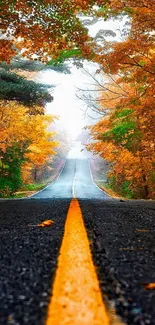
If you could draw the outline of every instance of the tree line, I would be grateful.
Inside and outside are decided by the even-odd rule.
[[[122,1],[111,1],[110,6],[110,15],[127,15],[130,19],[130,27],[128,35],[122,42],[107,43],[102,46],[102,50],[96,54],[95,60],[100,63],[106,77],[104,88],[99,98],[101,110],[108,109],[108,114],[95,125],[91,128],[92,136],[96,141],[90,145],[90,149],[100,154],[102,157],[110,162],[109,183],[114,190],[122,195],[132,198],[155,198],[155,192],[155,108],[155,39],[154,35],[155,21],[155,2],[138,0],[137,1],[127,0],[126,2]]]

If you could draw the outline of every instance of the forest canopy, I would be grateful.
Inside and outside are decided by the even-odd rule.
[[[42,61],[48,61],[60,55],[61,51],[77,49],[81,50],[82,56],[87,58],[90,54],[90,47],[88,46],[89,40],[87,29],[82,24],[78,16],[79,13],[83,13],[93,12],[93,5],[102,2],[98,0],[98,1],[89,0],[85,1],[77,0],[76,1],[70,0],[65,1],[61,0],[36,0],[32,1],[22,0],[13,0],[1,1],[1,16],[0,14],[1,22],[0,27],[2,36],[0,41],[2,48],[0,52],[0,61],[9,61],[18,51],[22,51],[22,54],[28,57],[32,58],[34,54],[39,59]]]

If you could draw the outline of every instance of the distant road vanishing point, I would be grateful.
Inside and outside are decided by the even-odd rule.
[[[35,198],[69,198],[86,199],[108,199],[108,195],[96,186],[93,180],[88,159],[74,159],[70,158],[72,159],[67,159],[63,169],[58,178],[53,184],[49,185],[43,190],[36,194],[31,197]]]

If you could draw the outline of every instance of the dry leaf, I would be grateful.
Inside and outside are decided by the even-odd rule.
[[[129,251],[127,250],[131,251],[135,249],[132,247],[122,247],[118,249],[121,251]]]
[[[43,227],[50,226],[55,222],[52,220],[46,220],[44,221],[40,224],[38,224],[38,227]]]
[[[137,232],[149,232],[149,230],[147,229],[136,229]]]
[[[118,249],[121,251],[134,251],[143,250],[143,247],[134,247],[136,248],[132,247],[127,247],[125,248],[123,247]]]
[[[146,284],[144,285],[146,289],[151,289],[149,290],[154,289],[155,289],[155,283],[148,283],[150,284]]]

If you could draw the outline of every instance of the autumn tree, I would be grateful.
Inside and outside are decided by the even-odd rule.
[[[93,10],[93,5],[101,1],[83,1],[79,0],[75,1],[49,0],[38,1],[40,0],[28,1],[24,0],[20,1],[2,0],[0,4],[1,5],[0,22],[0,31],[1,35],[0,40],[1,47],[0,54],[0,60],[4,69],[4,62],[10,63],[10,60],[18,54],[30,59],[36,59],[44,62],[48,62],[52,66],[58,63],[62,68],[63,60],[76,56],[90,57],[91,53],[90,39],[78,16],[81,11],[86,12]],[[49,140],[52,135],[47,132],[45,126],[48,116],[39,116],[44,113],[44,108],[45,103],[52,100],[52,98],[43,86],[27,80],[20,76],[1,70],[0,75],[1,92],[0,90],[1,128],[1,180],[3,184],[4,192],[13,192],[18,188],[21,182],[21,170],[24,164],[30,164],[37,168],[45,163],[50,153],[53,154],[52,149],[54,142]]]
[[[130,31],[128,36],[124,41],[115,43],[107,42],[102,46],[102,50],[96,54],[96,59],[109,79],[108,83],[104,85],[106,89],[101,95],[99,99],[103,112],[107,104],[109,109],[109,116],[103,119],[92,128],[92,133],[96,142],[90,148],[96,152],[100,152],[101,156],[108,160],[111,164],[111,172],[110,176],[113,187],[120,193],[132,197],[138,197],[149,198],[155,196],[154,181],[155,152],[154,143],[155,136],[154,125],[154,103],[155,94],[154,90],[155,76],[154,24],[155,12],[155,2],[138,0],[134,1],[130,0],[125,2],[112,0],[110,2],[109,16],[127,14],[130,18]]]
[[[152,123],[154,113],[152,112],[149,117],[150,118],[144,117],[139,118],[139,111],[138,113],[132,108],[117,107],[110,115],[99,122],[94,126],[91,129],[93,136],[96,141],[88,147],[96,153],[100,153],[101,157],[109,161],[111,165],[111,171],[109,175],[110,179],[110,183],[114,189],[121,194],[130,197],[141,197],[146,198],[154,196],[154,134]],[[149,130],[149,121],[151,125]]]
[[[14,101],[0,101],[0,147],[1,157],[0,162],[1,184],[0,182],[1,195],[6,195],[10,193],[14,193],[20,186],[22,182],[21,171],[24,164],[28,164],[32,166],[40,166],[44,164],[49,158],[51,156],[55,154],[54,148],[58,145],[53,139],[54,133],[47,130],[51,122],[53,122],[54,118],[53,116],[43,115],[34,115],[29,114],[29,110],[25,106]]]
[[[2,37],[1,42],[2,49],[0,53],[0,61],[9,61],[11,57],[15,56],[16,53],[22,49],[22,54],[31,58],[34,54],[42,61],[48,61],[60,55],[64,51],[80,50],[82,55],[87,58],[90,54],[90,49],[88,45],[89,39],[87,31],[83,26],[77,14],[83,13],[94,12],[93,8],[94,4],[100,4],[104,2],[100,0],[88,0],[84,1],[78,0],[70,0],[66,1],[60,0],[45,0],[41,1],[37,0],[32,1],[20,0],[14,0],[16,1],[8,0],[6,1],[2,0],[1,3],[1,25],[0,25]],[[71,56],[77,54],[71,52]]]

